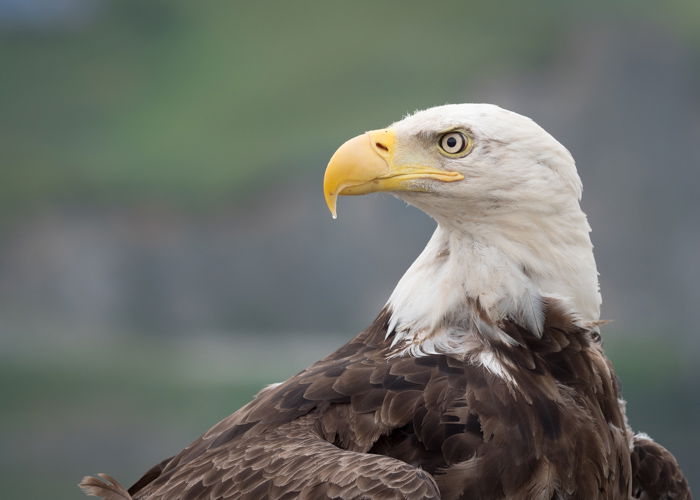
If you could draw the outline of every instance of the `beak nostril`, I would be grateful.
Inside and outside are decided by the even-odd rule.
[[[388,152],[389,150],[387,146],[379,142],[376,142],[375,145],[377,148],[382,150]]]

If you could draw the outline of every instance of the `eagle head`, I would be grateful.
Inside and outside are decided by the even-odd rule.
[[[341,146],[330,160],[324,179],[324,193],[326,201],[335,218],[338,195],[357,195],[381,191],[388,191],[416,206],[443,224],[450,225],[465,221],[485,222],[491,215],[500,218],[507,215],[547,213],[578,204],[581,194],[581,183],[572,157],[564,147],[531,119],[491,104],[458,104],[440,106],[417,112],[383,129],[370,131],[351,139]]]
[[[338,196],[386,191],[417,207],[437,221],[438,227],[426,248],[400,281],[389,301],[393,323],[400,330],[432,334],[455,318],[469,317],[469,304],[477,303],[495,324],[506,318],[518,318],[533,330],[539,329],[542,315],[540,308],[544,298],[555,298],[568,305],[571,313],[591,324],[599,319],[600,296],[587,219],[579,204],[582,188],[573,158],[567,149],[531,119],[491,104],[457,104],[440,106],[417,112],[382,129],[369,131],[345,142],[331,158],[324,175],[324,196],[334,218]]]

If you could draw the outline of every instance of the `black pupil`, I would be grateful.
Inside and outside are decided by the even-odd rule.
[[[448,138],[446,142],[448,147],[450,148],[454,148],[456,146],[458,141],[457,140],[454,136],[452,136]]]

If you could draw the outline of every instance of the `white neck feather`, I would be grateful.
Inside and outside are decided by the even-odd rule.
[[[474,342],[484,343],[484,337],[509,342],[504,333],[490,326],[506,318],[513,319],[537,334],[541,332],[543,317],[542,298],[552,297],[564,302],[582,323],[593,323],[599,319],[600,297],[595,263],[585,215],[575,202],[563,213],[538,217],[502,214],[490,220],[462,220],[458,223],[433,215],[438,221],[438,227],[424,250],[399,281],[388,302],[392,315],[388,335],[394,333],[394,345],[406,348],[414,354],[443,352],[464,353],[475,347]]]

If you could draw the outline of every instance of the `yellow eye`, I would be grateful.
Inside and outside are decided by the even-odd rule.
[[[462,157],[469,153],[472,143],[471,138],[459,131],[451,131],[440,136],[438,143],[441,152],[450,157]]]

